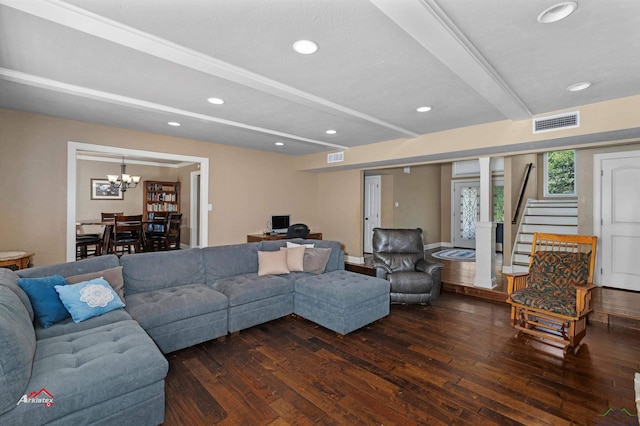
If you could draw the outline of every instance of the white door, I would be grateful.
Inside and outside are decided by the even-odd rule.
[[[380,176],[366,176],[364,183],[364,234],[364,253],[373,253],[372,245],[373,229],[380,226],[380,200],[381,180]]]
[[[453,243],[454,247],[475,248],[476,230],[476,223],[479,219],[480,196],[480,186],[479,181],[459,181],[453,183]]]
[[[628,157],[602,159],[601,202],[602,214],[600,247],[602,263],[602,273],[600,283],[605,286],[637,291],[640,291],[640,264],[639,260],[640,246],[640,183],[640,154],[634,156],[630,152]]]

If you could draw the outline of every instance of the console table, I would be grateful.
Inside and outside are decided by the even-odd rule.
[[[278,240],[287,239],[286,234],[266,235],[261,233],[259,234],[247,234],[247,243],[254,242],[258,242],[266,240]],[[307,239],[322,240],[322,232],[309,232]]]
[[[35,253],[31,252],[15,251],[0,251],[0,267],[8,267],[11,269],[24,269],[28,267]]]

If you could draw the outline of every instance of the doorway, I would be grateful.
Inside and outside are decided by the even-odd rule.
[[[599,284],[610,287],[636,291],[640,291],[640,264],[636,261],[640,251],[640,187],[637,183],[640,179],[640,151],[629,152],[595,155],[594,160],[594,202],[594,230],[599,231],[600,271]]]
[[[200,207],[199,240],[201,246],[206,246],[208,241],[208,196],[209,158],[166,153],[123,148],[75,142],[69,141],[67,153],[67,231],[66,254],[68,262],[75,261],[76,257],[75,241],[76,225],[76,180],[78,151],[90,151],[98,153],[116,154],[123,156],[141,156],[161,160],[174,160],[189,163],[195,163],[199,165],[201,175],[200,196]]]
[[[480,203],[480,180],[458,180],[452,182],[452,234],[452,242],[454,247],[475,249],[476,245],[476,223],[479,219]],[[504,222],[504,177],[492,179],[492,221],[500,223]],[[502,240],[496,236],[496,250],[502,251]],[[502,227],[497,227],[497,232],[502,230]]]
[[[476,244],[476,223],[479,219],[480,203],[480,183],[477,179],[473,181],[454,181],[452,187],[453,187],[452,202],[454,204],[452,209],[453,215],[452,223],[453,225],[453,236],[452,241],[454,247],[469,248],[475,248]]]
[[[372,245],[373,229],[380,226],[381,192],[381,176],[365,176],[364,185],[364,232],[363,253],[373,253]]]

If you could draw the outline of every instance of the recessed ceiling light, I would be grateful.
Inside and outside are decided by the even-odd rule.
[[[178,127],[182,125],[179,122],[171,121],[167,123],[167,124],[171,126]]]
[[[592,85],[590,82],[581,82],[572,85],[568,87],[567,88],[568,91],[573,92],[584,90],[588,88]]]
[[[224,104],[224,100],[223,100],[219,98],[211,97],[207,99],[208,102],[212,104],[219,105]]]
[[[297,52],[301,54],[312,54],[318,51],[319,48],[317,43],[309,40],[299,40],[293,43],[293,49]]]
[[[283,146],[285,145],[284,142],[275,142],[275,145],[278,146]]]
[[[415,110],[418,112],[427,112],[431,110],[432,108],[428,106],[421,106],[423,107],[419,107]]]
[[[335,130],[328,130],[327,129],[326,134],[333,135],[337,133],[337,131]]]
[[[551,23],[559,21],[567,17],[576,10],[578,6],[576,2],[570,1],[568,2],[563,2],[555,5],[545,10],[536,18],[539,23]]]

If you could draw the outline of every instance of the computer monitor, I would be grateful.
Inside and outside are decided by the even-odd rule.
[[[288,228],[290,224],[290,215],[273,215],[271,218],[271,224],[272,232],[277,233],[286,233]]]

